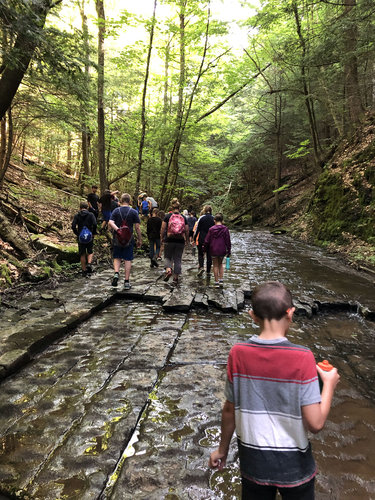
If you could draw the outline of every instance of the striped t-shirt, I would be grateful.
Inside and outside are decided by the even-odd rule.
[[[254,336],[247,342],[237,344],[230,350],[227,367],[227,381],[224,395],[235,407],[236,432],[238,440],[241,474],[246,478],[259,484],[287,487],[293,487],[305,483],[315,476],[316,468],[306,430],[302,420],[301,407],[321,402],[315,359],[311,351],[305,347],[293,344],[284,337],[273,340],[264,340]]]

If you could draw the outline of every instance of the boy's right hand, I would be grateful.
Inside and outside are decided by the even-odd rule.
[[[336,386],[340,379],[340,375],[338,373],[337,368],[333,368],[329,371],[328,372],[323,370],[317,365],[317,370],[321,379],[324,385],[325,384],[329,384],[333,390]]]
[[[211,453],[209,460],[208,465],[210,468],[217,469],[221,470],[226,466],[227,454],[220,453],[218,449]]]

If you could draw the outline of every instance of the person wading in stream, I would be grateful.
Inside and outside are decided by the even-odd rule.
[[[295,310],[290,291],[279,282],[269,282],[255,288],[251,296],[252,306],[250,317],[261,326],[260,336],[253,335],[248,341],[237,344],[230,351],[227,366],[227,378],[225,390],[226,401],[222,411],[220,444],[218,449],[211,453],[209,467],[221,469],[225,467],[232,434],[236,430],[239,453],[243,500],[274,500],[278,489],[284,500],[313,500],[316,468],[306,430],[316,433],[322,429],[328,416],[335,388],[340,378],[336,368],[326,373],[316,365],[313,354],[308,348],[289,342],[286,337]],[[317,369],[323,383],[322,395],[319,389]]]
[[[112,286],[118,286],[119,275],[122,259],[125,263],[125,276],[124,289],[131,289],[130,279],[130,275],[132,263],[134,257],[133,252],[134,247],[133,226],[134,225],[137,236],[137,247],[140,248],[142,244],[142,237],[140,229],[140,220],[137,211],[130,207],[131,196],[125,192],[120,199],[121,206],[114,210],[109,221],[109,225],[114,232],[113,245],[113,264],[115,273],[112,282]],[[124,245],[120,242],[116,234],[119,229],[124,224],[129,227],[131,234],[130,240]]]
[[[231,252],[231,242],[229,230],[223,223],[223,215],[219,213],[214,216],[215,225],[210,228],[206,236],[203,247],[203,250],[211,255],[213,263],[213,270],[216,287],[223,287],[223,282],[224,269],[223,262],[224,256],[229,257]]]
[[[88,273],[92,273],[93,249],[94,235],[96,234],[97,222],[94,214],[89,211],[88,203],[84,202],[80,202],[80,211],[74,216],[71,227],[77,238],[82,273],[85,277]]]
[[[172,211],[166,215],[162,223],[160,235],[161,241],[165,241],[164,253],[166,274],[165,273],[164,281],[168,281],[173,273],[173,285],[177,285],[179,277],[181,274],[181,266],[182,256],[185,244],[189,242],[189,227],[186,218],[180,212],[180,204],[176,198],[174,198],[171,203],[171,207]]]
[[[158,217],[159,211],[157,208],[153,208],[151,212],[151,217],[148,218],[147,225],[147,234],[149,241],[149,246],[150,266],[151,268],[160,266],[157,262],[157,258],[160,252],[160,233],[162,222],[159,216]]]
[[[194,234],[194,239],[198,238],[197,239],[198,243],[198,264],[199,262],[198,276],[202,276],[204,273],[204,251],[203,247],[205,239],[210,227],[214,226],[214,219],[212,215],[212,209],[210,205],[205,205],[203,208],[203,215],[199,218],[196,230]],[[208,276],[211,270],[212,263],[212,259],[208,250],[206,253],[206,270]]]

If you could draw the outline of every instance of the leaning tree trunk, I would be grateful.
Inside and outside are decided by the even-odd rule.
[[[7,242],[12,245],[21,256],[23,258],[29,258],[31,255],[31,251],[28,245],[20,238],[18,230],[11,224],[10,224],[8,220],[0,210],[0,236],[2,240]]]
[[[24,29],[18,33],[16,40],[7,60],[9,62],[2,68],[0,82],[0,119],[2,119],[10,106],[28,67],[32,57],[40,39],[49,10],[62,1],[60,0],[53,1],[49,0],[44,0],[37,2],[32,2],[28,8],[29,12],[25,19],[23,20],[24,26],[28,26],[31,29]]]
[[[108,188],[108,182],[106,173],[105,150],[105,131],[104,108],[104,70],[105,56],[104,52],[105,24],[104,0],[96,0],[96,7],[98,18],[98,89],[97,93],[98,111],[98,155],[99,173],[101,193]]]

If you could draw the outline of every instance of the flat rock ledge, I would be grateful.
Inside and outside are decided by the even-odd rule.
[[[187,270],[180,284],[174,287],[170,282],[164,282],[162,270],[151,270],[146,267],[145,260],[139,259],[134,265],[132,271],[132,288],[124,291],[122,281],[117,288],[111,286],[112,270],[107,270],[95,273],[89,278],[80,277],[70,282],[60,284],[57,289],[31,292],[19,302],[9,303],[5,306],[0,303],[0,313],[2,321],[2,328],[0,334],[0,380],[19,370],[37,354],[95,314],[117,300],[148,302],[159,302],[166,313],[186,313],[194,308],[208,309],[214,308],[226,313],[236,314],[245,307],[245,301],[251,297],[251,288],[256,285],[249,282],[240,283],[228,281],[223,288],[215,288],[212,281],[206,278],[198,279],[195,270]],[[369,320],[375,321],[375,312],[367,307],[356,302],[347,302],[336,297],[319,297],[313,298],[300,297],[295,300],[296,314],[309,317],[321,311],[340,311],[357,313]]]

